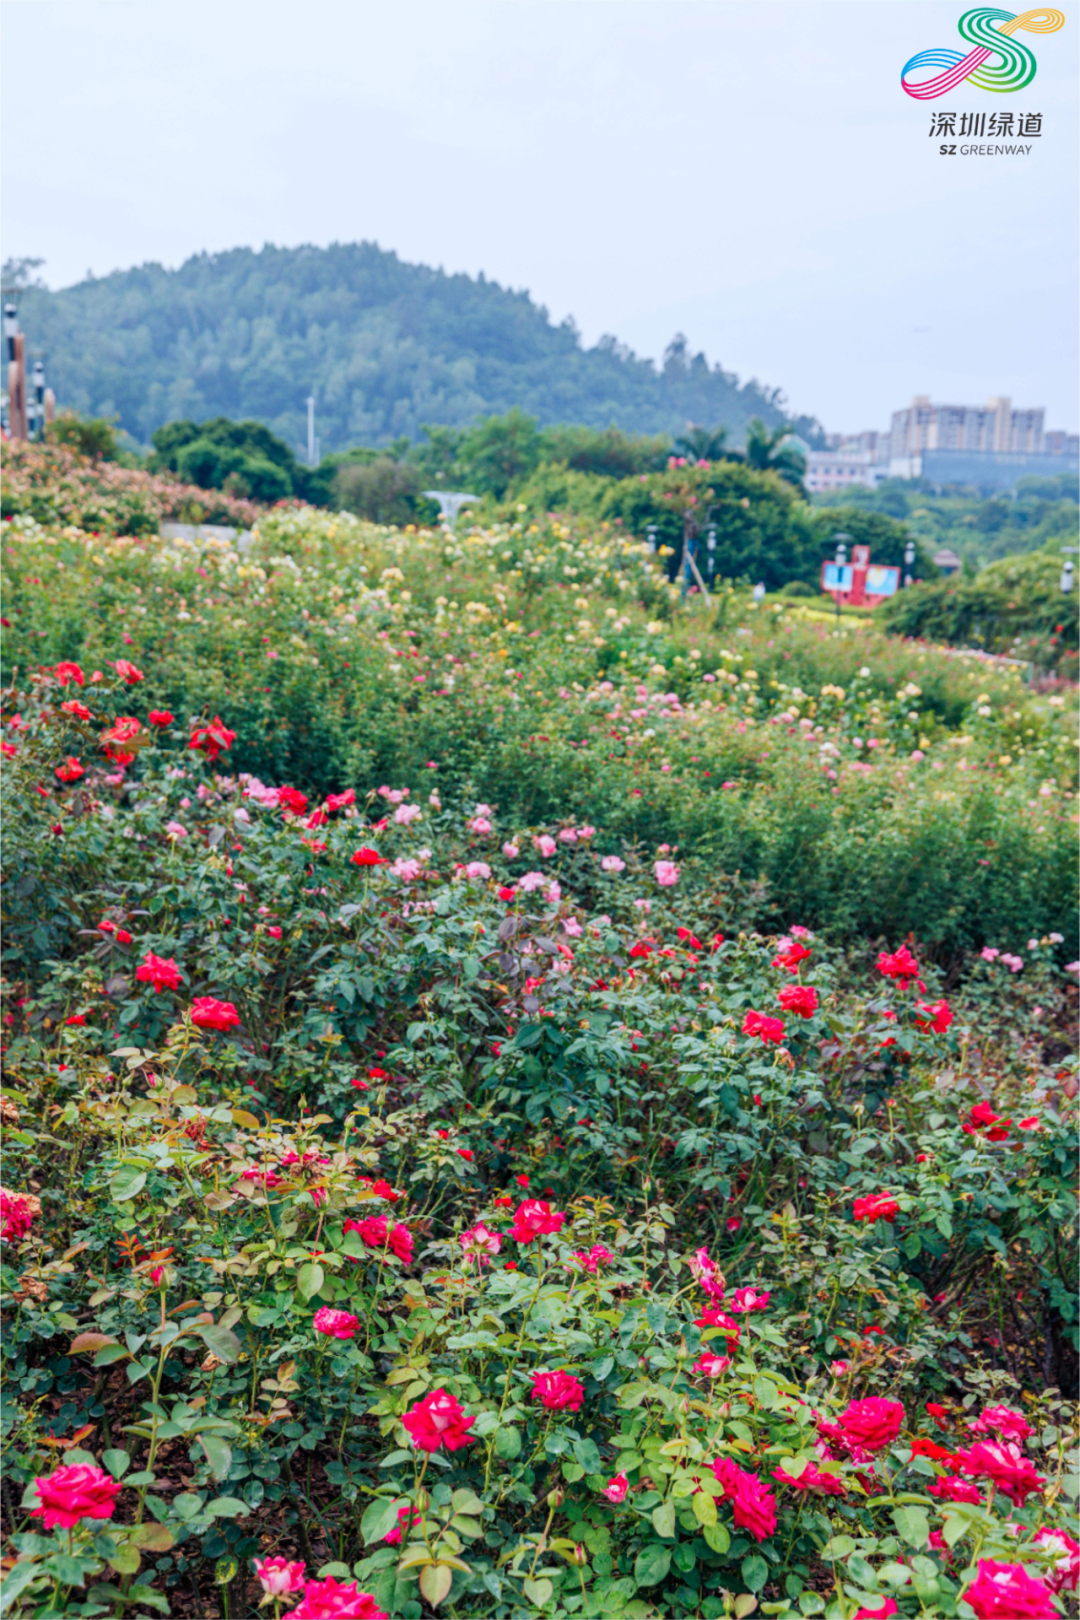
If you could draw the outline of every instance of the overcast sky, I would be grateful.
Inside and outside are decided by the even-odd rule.
[[[959,0],[294,0],[3,0],[3,254],[44,256],[50,286],[152,259],[175,266],[192,253],[247,244],[374,240],[406,259],[476,273],[531,292],[558,320],[572,313],[588,343],[607,331],[654,357],[678,329],[724,367],[784,389],[793,410],[814,413],[831,429],[879,428],[914,392],[965,404],[1008,393],[1018,405],[1046,405],[1048,426],[1076,430],[1077,269],[1076,178],[1078,4],[1064,4],[1065,28],[1049,35],[1020,34],[1039,66],[1030,89],[1006,96],[962,86],[943,101],[917,102],[899,88],[900,68],[927,47],[960,48]],[[929,121],[938,110],[1043,113],[1042,133],[1027,156],[941,155]]]

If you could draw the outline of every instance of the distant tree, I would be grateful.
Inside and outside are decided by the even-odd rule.
[[[814,522],[819,534],[822,558],[827,557],[826,549],[838,532],[850,535],[850,543],[870,546],[872,563],[903,567],[905,549],[910,542],[915,544],[914,577],[926,580],[937,579],[939,571],[932,561],[933,547],[929,547],[908,526],[883,513],[863,510],[846,505],[814,511]]]
[[[760,471],[774,471],[801,490],[807,464],[805,456],[796,445],[788,443],[793,430],[787,425],[782,424],[770,430],[762,419],[754,417],[749,424],[746,437],[745,458],[748,466]]]
[[[0,276],[4,292],[19,292],[28,288],[45,289],[45,282],[35,273],[47,262],[41,257],[13,257],[3,261]]]
[[[153,436],[154,453],[150,462],[152,469],[174,471],[179,477],[204,489],[217,489],[271,503],[294,495],[307,496],[310,479],[309,470],[301,467],[289,447],[255,419],[236,422],[220,417],[199,423],[188,420],[175,421],[157,430]]]
[[[542,455],[546,462],[565,465],[569,470],[614,478],[620,478],[661,470],[672,447],[668,435],[630,435],[613,425],[601,430],[579,425],[562,424],[542,430]]]
[[[729,459],[742,459],[738,452],[734,454],[725,448],[729,433],[728,427],[718,427],[711,430],[697,425],[689,425],[682,435],[676,438],[674,447],[677,453],[695,461],[713,462],[726,455]]]
[[[526,479],[537,467],[541,459],[542,442],[537,421],[515,407],[502,415],[479,419],[461,440],[457,459],[467,482],[479,494],[491,494],[498,499],[503,497],[511,486]]]
[[[105,418],[80,419],[74,412],[61,412],[47,429],[47,436],[50,442],[60,444],[91,460],[115,461],[119,459],[120,449],[114,422]]]
[[[364,461],[346,461],[339,465],[334,482],[334,493],[337,504],[358,516],[374,523],[404,525],[426,519],[428,503],[422,502],[421,493],[424,481],[418,468],[385,455],[379,455]]]

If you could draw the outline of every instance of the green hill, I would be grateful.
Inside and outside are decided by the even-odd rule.
[[[755,415],[774,425],[784,419],[782,394],[752,381],[744,384],[675,337],[658,368],[609,336],[586,350],[571,319],[557,326],[527,292],[508,290],[491,281],[405,263],[371,242],[315,247],[247,249],[196,255],[174,271],[150,263],[54,292],[35,286],[22,295],[21,317],[32,348],[43,350],[60,405],[88,415],[117,415],[123,428],[145,445],[158,427],[176,418],[257,418],[294,446],[306,438],[306,396],[315,393],[322,452],[416,436],[425,422],[463,427],[476,416],[520,407],[543,423],[572,422],[639,432],[680,432],[688,422],[727,425],[734,440]],[[796,430],[815,439],[818,424],[800,418]]]

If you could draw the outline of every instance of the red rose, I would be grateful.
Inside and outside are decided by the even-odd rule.
[[[565,1372],[560,1371],[552,1373],[534,1373],[531,1399],[540,1401],[543,1407],[550,1410],[569,1410],[576,1413],[581,1407],[585,1393],[583,1384]]]
[[[761,1481],[757,1475],[743,1470],[731,1459],[724,1457],[713,1462],[712,1471],[724,1490],[725,1498],[732,1501],[735,1526],[746,1529],[760,1542],[774,1534],[777,1522],[776,1499],[770,1488]]]
[[[946,1474],[934,1484],[929,1484],[926,1488],[928,1493],[943,1500],[981,1504],[982,1498],[978,1489],[974,1484]]]
[[[1005,1564],[989,1559],[980,1559],[976,1580],[960,1595],[980,1620],[1055,1620],[1059,1612],[1053,1603],[1050,1591],[1042,1581],[1032,1579],[1023,1566]]]
[[[905,1411],[902,1403],[878,1397],[871,1397],[853,1402],[840,1415],[836,1424],[819,1421],[819,1431],[840,1444],[853,1455],[861,1451],[872,1452],[881,1450],[897,1437],[904,1421]]]
[[[79,1464],[58,1467],[51,1475],[36,1479],[35,1487],[41,1506],[31,1510],[31,1516],[42,1516],[46,1530],[56,1527],[71,1529],[83,1519],[105,1520],[112,1517],[115,1509],[115,1499],[121,1488],[121,1484],[95,1466]]]
[[[65,1020],[65,1025],[72,1026],[83,1026],[86,1022],[86,1018],[85,1014],[77,1014],[69,1016]]]
[[[806,1018],[813,1017],[819,1005],[817,993],[812,986],[792,985],[783,985],[778,992],[778,1002],[784,1010]]]
[[[113,666],[118,674],[128,684],[136,684],[144,679],[143,673],[136,666],[126,659],[120,659],[115,661]]]
[[[881,1219],[893,1224],[899,1211],[899,1205],[896,1199],[887,1193],[862,1196],[855,1200],[853,1213],[855,1222],[865,1221],[871,1225]]]
[[[234,1027],[239,1027],[241,1022],[238,1012],[232,1003],[201,996],[193,1001],[191,1011],[192,1022],[197,1026],[225,1032]]]
[[[772,1477],[793,1489],[828,1496],[846,1496],[847,1487],[839,1476],[821,1471],[815,1463],[809,1462],[798,1477],[791,1476],[779,1467],[773,1470]]]
[[[210,721],[198,721],[193,724],[188,746],[190,750],[202,752],[209,763],[215,761],[221,751],[229,749],[236,738],[237,734],[226,727],[218,715]]]
[[[719,1327],[726,1336],[728,1350],[733,1352],[741,1335],[740,1325],[731,1317],[717,1307],[713,1307],[705,1310],[700,1318],[696,1319],[696,1325],[700,1327]]]
[[[770,1017],[750,1009],[745,1016],[741,1031],[748,1036],[758,1036],[764,1044],[779,1043],[783,1035],[784,1025],[782,1020]]]
[[[167,710],[151,710],[148,715],[148,723],[154,726],[161,727],[173,724],[175,718],[171,712]]]
[[[537,1200],[530,1200],[521,1204],[515,1213],[509,1236],[519,1243],[528,1243],[545,1235],[552,1235],[560,1232],[565,1220],[565,1214],[552,1211],[549,1203]]]
[[[137,981],[152,983],[155,994],[166,988],[177,989],[182,981],[182,975],[174,959],[165,959],[150,952],[136,970]]]
[[[71,783],[77,781],[85,772],[84,768],[76,757],[68,756],[63,765],[55,769],[55,774],[58,780],[65,783]]]
[[[386,1612],[380,1609],[372,1595],[359,1590],[356,1583],[341,1584],[330,1575],[324,1580],[309,1581],[304,1588],[304,1595],[299,1605],[288,1613],[296,1620],[389,1620]]]
[[[72,682],[81,687],[85,681],[85,676],[79,665],[73,662],[61,662],[56,665],[53,674],[63,687]]]
[[[880,953],[877,964],[878,970],[882,975],[896,980],[902,989],[906,989],[908,981],[918,977],[919,969],[917,962],[908,947],[903,946],[893,954]]]
[[[1019,1445],[1013,1443],[977,1442],[966,1452],[959,1453],[958,1458],[964,1471],[975,1476],[989,1478],[1016,1506],[1022,1506],[1026,1497],[1043,1489],[1046,1482],[1044,1477],[1039,1475],[1031,1459],[1021,1452]]]
[[[351,863],[360,867],[373,867],[383,864],[388,864],[388,858],[380,856],[376,850],[366,847],[362,847],[351,856]]]
[[[316,1332],[328,1337],[343,1340],[351,1339],[358,1333],[360,1325],[359,1319],[353,1314],[340,1310],[327,1307],[322,1307],[313,1314],[313,1327]]]
[[[402,1421],[416,1447],[432,1452],[444,1445],[448,1451],[454,1451],[474,1441],[476,1437],[468,1432],[475,1418],[466,1415],[457,1400],[442,1388],[432,1392],[408,1411]]]
[[[72,699],[61,704],[61,710],[79,720],[88,721],[92,718],[91,711],[81,701]]]
[[[922,1030],[943,1033],[947,1031],[953,1021],[953,1015],[946,1001],[943,999],[931,1004],[921,1001],[916,1003],[916,1019],[918,1027]]]
[[[277,790],[278,805],[297,816],[303,815],[308,803],[307,796],[295,788],[288,786],[283,786]]]
[[[403,1225],[390,1227],[386,1217],[370,1216],[358,1222],[352,1219],[346,1221],[344,1231],[356,1231],[366,1246],[373,1248],[390,1248],[396,1256],[406,1263],[411,1262],[413,1255],[413,1240],[408,1228]]]
[[[797,942],[784,949],[772,962],[772,966],[783,968],[792,973],[797,972],[801,962],[809,958],[812,952]]]
[[[356,798],[355,791],[351,788],[340,794],[332,794],[327,797],[326,804],[327,812],[332,813],[353,805]]]

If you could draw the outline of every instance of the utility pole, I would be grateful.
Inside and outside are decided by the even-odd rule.
[[[319,463],[319,442],[315,435],[315,395],[309,395],[306,399],[308,423],[307,451],[308,467],[314,469]]]
[[[4,335],[7,343],[8,361],[8,402],[9,432],[12,440],[25,440],[27,436],[27,415],[25,338],[19,328],[17,309],[15,303],[6,303],[4,309]]]

